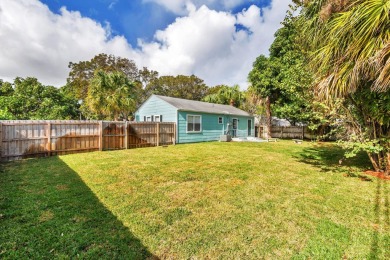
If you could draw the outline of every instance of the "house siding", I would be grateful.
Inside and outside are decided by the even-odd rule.
[[[177,129],[176,143],[188,143],[210,141],[215,141],[220,139],[220,135],[227,133],[227,124],[230,123],[229,134],[232,134],[231,128],[234,117],[238,120],[237,124],[238,128],[236,132],[236,136],[241,137],[248,137],[248,120],[251,120],[251,132],[249,136],[254,136],[255,133],[254,128],[254,116],[237,116],[231,115],[201,112],[183,111],[156,96],[152,95],[137,111],[135,115],[136,122],[144,122],[144,117],[154,115],[162,115],[162,122],[175,122]],[[187,115],[201,115],[202,119],[201,124],[201,132],[197,133],[187,133]],[[218,121],[219,117],[223,117],[223,123],[220,125]]]
[[[168,103],[155,96],[151,96],[138,110],[136,113],[135,117],[137,122],[142,122],[144,121],[144,117],[152,115],[162,115],[162,122],[176,122],[177,120],[177,109]]]
[[[253,117],[238,116],[234,116],[221,114],[211,114],[199,112],[179,111],[178,114],[178,143],[190,143],[194,142],[215,141],[220,139],[220,135],[226,133],[228,121],[231,125],[233,118],[238,118],[238,123],[237,136],[242,137],[248,137],[248,119],[251,120],[252,125],[251,126],[252,131],[250,136],[254,136],[254,121]],[[202,131],[198,133],[187,133],[187,115],[201,115],[202,119],[201,124]],[[219,124],[218,120],[219,116],[223,118],[223,124]]]

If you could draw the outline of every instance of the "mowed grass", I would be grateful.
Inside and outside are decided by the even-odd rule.
[[[49,158],[25,160],[1,165],[0,180],[0,258],[63,258],[184,259],[342,259],[390,259],[390,182],[360,175],[370,164],[364,155],[340,166],[338,162],[342,154],[341,150],[331,144],[305,143],[298,145],[289,140],[275,143],[222,143],[216,142],[104,152],[77,154]]]

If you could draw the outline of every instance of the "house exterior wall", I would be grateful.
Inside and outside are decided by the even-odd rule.
[[[137,122],[142,122],[144,121],[144,117],[158,115],[162,115],[162,122],[176,122],[177,120],[177,109],[168,103],[162,100],[155,96],[151,96],[137,111],[135,115],[135,118]]]
[[[222,114],[212,114],[204,113],[200,112],[178,111],[178,121],[177,125],[178,129],[178,136],[177,143],[190,143],[194,142],[215,141],[220,139],[220,135],[225,134],[229,129],[229,134],[232,134],[232,122],[234,117],[238,120],[237,124],[238,128],[236,132],[236,136],[241,137],[248,137],[248,120],[251,120],[251,132],[249,136],[254,136],[254,117],[236,116],[229,116]],[[191,133],[187,132],[187,115],[201,115],[201,132]],[[221,125],[219,122],[219,117],[222,117],[223,121]],[[230,123],[230,126],[228,130],[228,123]]]
[[[227,133],[233,135],[232,127],[233,123],[233,119],[237,119],[237,131],[235,131],[235,136],[240,137],[248,137],[248,120],[251,120],[251,127],[250,136],[255,136],[254,123],[254,117],[250,116],[238,116],[222,114],[215,114],[200,112],[182,111],[178,111],[178,109],[167,102],[155,96],[151,96],[137,111],[135,115],[135,120],[138,122],[143,122],[145,117],[158,115],[162,116],[162,122],[176,122],[176,143],[188,143],[210,141],[215,141],[220,139],[220,135]],[[191,133],[187,132],[187,115],[201,115],[201,131]],[[219,121],[219,117],[222,117],[222,125]]]
[[[250,117],[242,116],[231,116],[230,119],[230,123],[232,123],[232,120],[235,118],[239,119],[238,120],[238,128],[235,134],[238,137],[255,137],[255,130],[254,121],[254,117],[248,116]],[[250,131],[248,133],[248,120],[252,120],[251,121]]]

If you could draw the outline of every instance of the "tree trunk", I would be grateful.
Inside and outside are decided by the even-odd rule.
[[[272,138],[271,133],[272,120],[271,105],[271,101],[269,96],[267,97],[266,98],[266,118],[267,134],[267,138]]]
[[[385,175],[390,176],[390,152],[389,150],[386,154],[385,169]]]
[[[374,171],[379,172],[381,169],[380,165],[379,158],[376,154],[371,153],[367,153],[374,169]]]

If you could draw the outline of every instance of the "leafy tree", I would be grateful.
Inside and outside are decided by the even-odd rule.
[[[209,87],[207,93],[207,95],[210,95],[217,94],[221,88],[222,88],[226,85],[216,85],[218,86]]]
[[[312,52],[312,59],[311,66],[316,78],[315,90],[318,98],[332,108],[333,114],[337,114],[339,119],[325,114],[333,125],[337,125],[343,138],[342,145],[349,150],[346,156],[354,156],[360,149],[367,152],[375,170],[382,170],[390,175],[390,116],[389,112],[390,52],[390,1],[368,0],[347,1],[324,0],[300,3],[302,10],[300,17],[308,29],[303,35],[307,37],[311,35],[311,42],[304,45]],[[331,105],[338,99],[337,106]]]
[[[0,96],[8,96],[13,95],[14,91],[14,90],[11,83],[7,82],[4,82],[4,81],[0,79]]]
[[[237,85],[231,87],[224,85],[220,85],[215,93],[211,94],[209,94],[203,98],[203,101],[220,104],[231,105],[238,107],[241,107],[244,97],[243,93],[240,90],[239,86]]]
[[[111,119],[118,120],[120,117],[127,120],[135,111],[136,107],[136,98],[137,92],[135,84],[129,81],[128,77],[124,74],[120,72],[113,72],[107,73],[103,71],[97,71],[92,79],[92,81],[88,92],[88,96],[84,105],[88,107],[91,111],[95,113],[102,119]]]
[[[70,62],[68,67],[70,68],[69,76],[67,80],[67,84],[66,88],[67,92],[71,94],[79,100],[83,100],[87,97],[88,93],[88,89],[90,85],[91,81],[94,76],[96,71],[100,70],[106,72],[120,72],[124,74],[130,81],[135,82],[139,82],[139,72],[137,67],[134,61],[125,58],[117,57],[113,55],[108,55],[103,53],[97,55],[89,61],[82,61],[75,63]]]
[[[158,79],[159,75],[157,71],[149,70],[148,68],[144,67],[143,66],[142,70],[139,70],[139,79],[142,84],[142,88],[146,88],[151,82]]]
[[[271,104],[275,102],[280,97],[281,93],[279,86],[278,76],[279,74],[279,64],[276,60],[260,55],[253,64],[253,68],[249,74],[248,79],[251,84],[250,89],[262,98],[264,99],[266,115],[267,136],[271,138],[272,115]]]
[[[152,94],[174,97],[193,100],[202,100],[207,93],[208,89],[207,85],[205,84],[203,80],[193,75],[189,76],[179,75],[177,76],[162,76],[151,81],[145,89],[146,95],[150,96]]]
[[[369,86],[372,90],[387,91],[390,87],[390,16],[389,12],[390,8],[390,2],[379,0],[358,0],[350,3],[346,9],[342,12],[332,9],[335,5],[334,1],[328,1],[326,5],[322,6],[320,15],[328,9],[328,15],[322,18],[325,25],[310,29],[320,32],[315,39],[315,43],[319,48],[315,52],[313,64],[316,66],[317,85],[318,89],[322,95],[327,95],[331,97],[338,97],[347,95],[354,92],[366,82],[371,82]]]
[[[288,13],[283,23],[283,27],[275,33],[275,39],[270,48],[270,55],[267,59],[264,55],[260,55],[253,64],[253,68],[248,77],[251,84],[250,89],[262,98],[265,107],[268,132],[269,137],[272,119],[272,115],[286,119],[294,126],[297,122],[304,123],[310,123],[315,119],[312,106],[313,93],[310,89],[313,78],[311,71],[307,67],[307,55],[297,43],[299,39],[302,25],[300,20],[296,18],[293,13],[297,8],[292,8]]]
[[[9,83],[2,83],[0,90],[1,90],[0,103],[1,117],[4,119],[69,119],[77,118],[77,104],[76,100],[65,95],[61,90],[51,86],[45,86],[39,82],[36,78],[22,78],[18,77],[14,81],[13,85]]]
[[[4,82],[4,81],[0,79],[0,120],[10,120],[15,119],[13,115],[9,112],[8,107],[8,106],[10,102],[10,97],[8,96],[12,96],[14,91],[11,84],[8,82]]]
[[[313,93],[310,89],[313,81],[313,77],[312,73],[307,67],[307,57],[300,46],[297,43],[300,32],[302,27],[299,20],[293,15],[294,7],[288,14],[283,23],[284,26],[276,32],[275,39],[270,48],[270,58],[277,61],[279,67],[278,76],[278,89],[280,90],[279,97],[273,107],[274,112],[277,117],[286,119],[294,126],[297,122],[304,123],[311,123],[313,119],[312,107]]]

